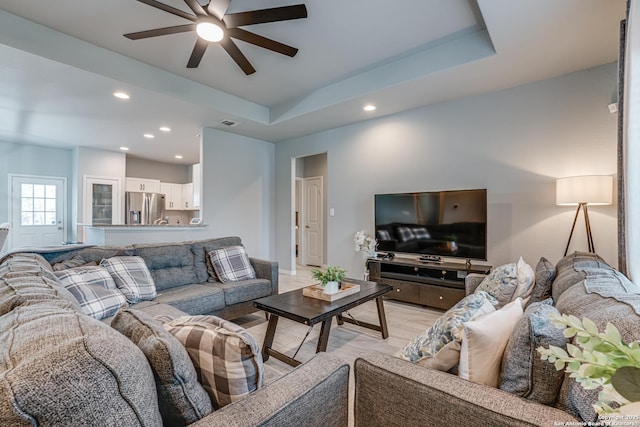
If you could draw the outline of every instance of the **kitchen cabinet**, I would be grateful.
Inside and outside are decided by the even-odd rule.
[[[202,188],[201,184],[202,180],[201,169],[201,163],[196,164],[192,165],[192,172],[193,194],[193,208],[199,209],[201,205],[201,188]]]
[[[194,184],[192,183],[182,184],[182,210],[191,210],[198,209],[194,207]]]
[[[84,176],[84,223],[104,225],[122,224],[121,184],[120,178]]]
[[[166,183],[162,182],[160,185],[160,193],[165,194],[165,210],[183,210],[182,194],[183,192],[183,184],[170,183]]]
[[[161,191],[160,181],[158,180],[127,177],[125,181],[125,191],[130,192],[139,192],[156,193],[160,193]]]

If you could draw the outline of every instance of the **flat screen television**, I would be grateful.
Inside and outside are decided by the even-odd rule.
[[[442,191],[384,194],[377,194],[374,201],[375,211],[375,233],[379,251],[446,257],[486,260],[487,252],[487,194],[486,189]]]

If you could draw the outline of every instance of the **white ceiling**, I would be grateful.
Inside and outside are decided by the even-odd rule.
[[[166,162],[192,163],[199,161],[198,134],[202,127],[218,127],[234,133],[276,142],[355,122],[457,98],[507,88],[615,61],[618,53],[618,22],[624,18],[625,0],[396,0],[329,0],[306,2],[309,18],[243,27],[256,33],[301,49],[293,59],[240,41],[236,42],[258,72],[247,77],[219,45],[209,46],[198,69],[185,68],[196,38],[193,32],[132,41],[121,34],[188,23],[183,19],[134,0],[59,0],[45,4],[35,0],[0,0],[0,140],[65,147],[86,146],[115,150],[127,145],[133,155]],[[229,13],[296,4],[302,0],[232,0]],[[117,89],[131,93],[130,101],[118,101],[110,95]],[[168,5],[190,12],[182,0],[161,0]],[[375,103],[379,108],[371,114],[361,111],[364,104]],[[229,129],[219,122],[226,118],[241,124]],[[171,126],[172,132],[165,134],[157,130],[162,125]],[[146,131],[157,135],[151,142],[141,136]],[[181,161],[174,160],[175,153],[185,156]]]

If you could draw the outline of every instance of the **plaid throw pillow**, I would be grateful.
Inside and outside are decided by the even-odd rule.
[[[255,279],[256,275],[255,271],[251,265],[249,258],[243,246],[231,246],[226,248],[218,249],[209,252],[209,256],[215,272],[219,280],[224,283],[233,282],[249,279]]]
[[[123,305],[127,306],[127,301],[125,297],[117,288],[110,274],[105,268],[97,266],[87,266],[56,272],[55,274],[62,285],[73,294],[78,301],[83,313],[97,319],[102,319],[114,315]]]
[[[401,227],[397,227],[396,229],[396,233],[400,241],[403,242],[411,241],[416,239],[416,237],[409,227],[403,227],[405,226]]]
[[[158,396],[160,412],[165,426],[184,426],[195,422],[212,412],[212,403],[207,393],[198,381],[197,373],[185,348],[173,335],[164,329],[162,323],[141,310],[125,309],[118,312],[111,323],[111,327],[121,333],[138,346],[145,355],[154,374]]]
[[[255,340],[244,328],[214,316],[184,316],[164,324],[164,328],[174,335],[185,347],[197,371],[200,382],[209,395],[213,404],[216,409],[241,399],[253,391],[263,386],[264,380],[263,362],[260,350]]]
[[[416,228],[412,228],[411,230],[413,233],[416,239],[421,240],[426,240],[431,238],[431,237],[428,231],[425,227],[418,227]]]
[[[379,240],[391,240],[391,238],[390,234],[388,230],[377,230],[377,235]]]
[[[115,282],[117,287],[124,295],[129,303],[137,303],[146,300],[153,300],[156,296],[156,289],[154,281],[143,258],[136,256],[123,256],[104,259],[100,262],[101,266],[105,267]]]

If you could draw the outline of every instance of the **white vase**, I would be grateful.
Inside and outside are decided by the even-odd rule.
[[[322,291],[326,294],[334,294],[338,292],[339,290],[339,283],[336,281],[328,281],[324,287],[324,291]]]

